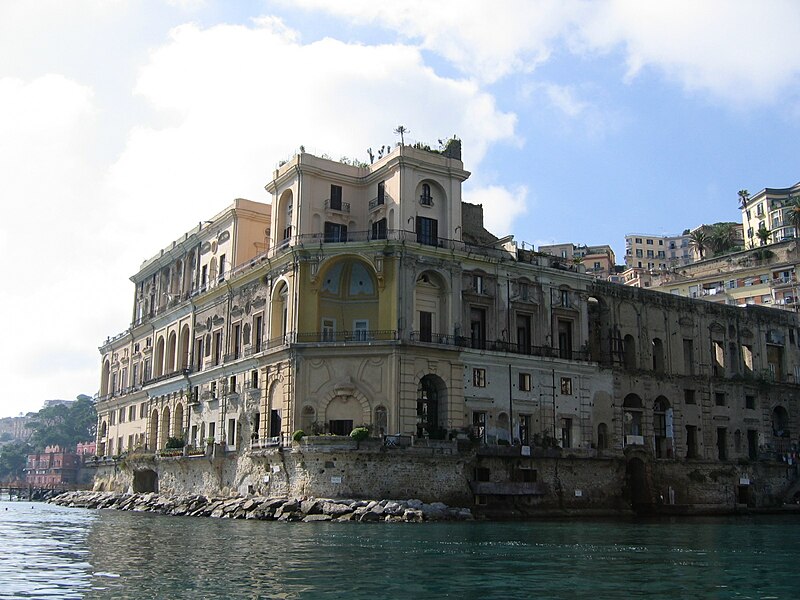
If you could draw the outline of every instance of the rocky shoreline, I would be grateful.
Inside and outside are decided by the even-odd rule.
[[[416,499],[406,500],[364,500],[317,498],[284,498],[250,497],[217,498],[200,495],[170,496],[153,493],[136,493],[132,494],[109,492],[75,491],[64,493],[48,501],[54,504],[70,507],[93,509],[109,509],[156,513],[161,515],[304,522],[332,521],[379,522],[465,521],[474,519],[470,509],[454,507],[438,502],[428,504]]]

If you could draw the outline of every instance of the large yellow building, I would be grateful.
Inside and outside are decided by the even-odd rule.
[[[784,452],[798,428],[797,399],[798,332],[796,314],[757,307],[739,309],[597,281],[561,259],[519,248],[510,237],[499,239],[483,228],[481,207],[461,203],[461,185],[469,176],[460,158],[460,142],[452,139],[441,153],[402,145],[369,166],[352,166],[300,152],[274,172],[266,188],[272,196],[271,205],[240,200],[161,250],[132,277],[135,288],[131,328],[102,344],[101,389],[97,404],[99,456],[162,454],[171,437],[187,443],[186,454],[214,451],[259,460],[268,449],[290,447],[296,429],[311,434],[346,434],[361,425],[390,446],[410,440],[419,445],[441,439],[470,438],[486,447],[509,446],[516,464],[534,448],[555,447],[577,458],[619,460],[635,456],[674,462],[680,459],[729,462],[756,459],[761,452]],[[241,476],[238,483],[269,494],[274,481]],[[636,466],[636,482],[647,473]]]

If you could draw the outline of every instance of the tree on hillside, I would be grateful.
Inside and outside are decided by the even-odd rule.
[[[769,238],[771,234],[771,231],[767,229],[764,225],[760,225],[762,226],[756,231],[756,236],[759,240],[761,246],[767,245],[769,241]]]
[[[49,445],[57,445],[70,449],[80,442],[94,439],[96,426],[96,412],[92,399],[82,394],[76,401],[69,406],[59,404],[44,408],[34,415],[26,427],[31,431],[30,442],[34,448],[41,449]]]
[[[735,245],[734,223],[715,223],[708,231],[707,238],[707,246],[717,255],[731,251]]]
[[[27,455],[33,452],[33,448],[28,443],[21,441],[17,441],[0,446],[0,481],[13,481],[25,478],[24,469],[27,463]]]
[[[706,226],[704,225],[699,228],[691,232],[689,236],[691,245],[697,250],[700,260],[703,259],[705,250],[708,248],[709,243],[709,239]]]

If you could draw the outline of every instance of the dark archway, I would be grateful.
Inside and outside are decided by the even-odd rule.
[[[444,439],[445,431],[442,426],[446,403],[446,387],[444,381],[438,376],[430,374],[421,378],[418,388],[417,407],[417,437],[427,436],[433,439]]]
[[[133,492],[137,493],[158,492],[158,475],[155,471],[148,469],[134,471],[133,480]]]
[[[646,465],[642,459],[635,457],[627,461],[626,470],[626,491],[631,504],[632,509],[636,512],[646,512],[652,509],[652,495],[648,481]]]

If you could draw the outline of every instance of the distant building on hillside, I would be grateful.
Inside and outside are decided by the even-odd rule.
[[[72,405],[76,401],[72,400],[54,399],[44,400],[44,408],[47,408],[60,405],[68,407]]]
[[[747,197],[740,205],[742,217],[742,225],[744,232],[745,248],[753,248],[763,245],[757,233],[760,229],[765,229],[770,233],[766,243],[775,243],[795,238],[795,232],[789,217],[791,210],[786,204],[790,198],[800,196],[800,182],[788,188],[765,188],[751,197]]]
[[[27,458],[26,475],[26,482],[30,485],[36,487],[56,487],[66,484],[74,484],[78,482],[79,471],[83,460],[82,456],[74,452],[70,452],[57,445],[47,446],[43,452],[35,454],[29,454]]]
[[[562,258],[569,262],[580,262],[584,267],[586,273],[598,279],[607,280],[614,274],[615,260],[615,255],[612,248],[608,245],[578,245],[570,243],[565,244],[543,245],[538,248],[539,252]]]
[[[690,264],[694,259],[691,248],[689,230],[685,230],[682,234],[668,235],[660,235],[633,233],[625,236],[626,248],[625,263],[626,267],[631,268],[654,270],[662,270]]]

